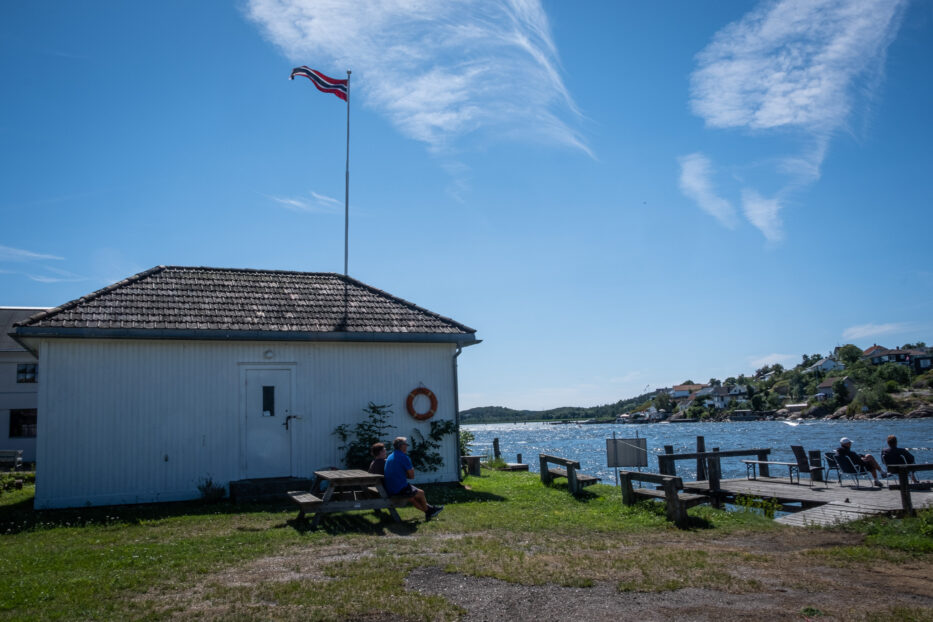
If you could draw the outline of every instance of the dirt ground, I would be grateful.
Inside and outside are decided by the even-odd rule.
[[[933,563],[929,560],[872,561],[871,565],[857,563],[850,569],[833,558],[820,555],[818,551],[860,543],[860,535],[832,531],[801,529],[764,533],[744,533],[711,538],[689,533],[653,535],[637,539],[637,546],[734,552],[736,561],[728,572],[741,580],[738,588],[720,590],[694,587],[656,592],[619,590],[618,580],[596,581],[592,587],[565,587],[551,584],[530,585],[444,572],[444,560],[417,568],[406,577],[405,590],[442,597],[466,610],[463,621],[520,620],[614,620],[708,620],[720,622],[735,620],[933,620]],[[232,611],[221,602],[205,602],[204,595],[216,586],[249,588],[283,582],[328,580],[322,568],[331,562],[359,560],[370,553],[351,546],[316,545],[312,556],[306,548],[263,559],[204,577],[199,583],[174,593],[149,594],[143,598],[156,600],[178,612],[178,618],[225,619]]]

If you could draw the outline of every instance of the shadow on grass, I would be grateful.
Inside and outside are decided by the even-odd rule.
[[[285,501],[263,504],[235,504],[226,499],[219,502],[190,501],[59,509],[37,510],[33,508],[33,497],[16,503],[0,505],[0,535],[21,533],[28,530],[62,527],[118,525],[136,525],[150,521],[187,516],[220,515],[239,515],[255,513],[276,513],[290,511],[295,506]]]
[[[32,495],[22,501],[4,504],[0,503],[0,535],[10,535],[32,530],[62,527],[117,525],[136,525],[150,521],[189,516],[297,513],[297,507],[288,500],[263,503],[234,503],[227,499],[217,502],[189,501],[44,510],[34,510]],[[415,532],[409,527],[396,532],[396,526],[406,523],[393,523],[387,511],[375,525],[360,514],[327,515],[321,522],[333,523],[334,534],[352,531],[376,533],[392,532],[402,535]],[[427,495],[433,504],[452,504],[479,501],[506,501],[504,497],[494,494],[469,490],[460,485],[438,485],[424,485]],[[298,522],[293,519],[277,525],[281,527]],[[243,530],[262,531],[260,527],[244,527]],[[351,522],[341,523],[339,519],[345,518]]]
[[[437,484],[435,485],[427,485],[421,486],[425,491],[426,496],[430,503],[448,505],[446,504],[467,503],[481,501],[485,502],[496,501],[498,502],[507,501],[507,498],[496,494],[486,492],[476,491],[459,484]]]
[[[290,527],[299,533],[304,534],[322,531],[331,535],[358,534],[407,536],[415,534],[423,520],[415,518],[402,520],[396,523],[387,510],[349,513],[335,513],[322,516],[317,528],[312,528],[312,515],[300,520],[296,518],[287,520],[284,526]],[[378,517],[377,521],[371,520],[374,516]]]
[[[587,503],[602,496],[584,488],[577,494],[573,496],[570,492],[569,485],[565,482],[553,482],[549,484],[544,484],[546,487],[564,491],[574,500],[581,503]]]

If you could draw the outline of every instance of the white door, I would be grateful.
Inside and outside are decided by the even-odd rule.
[[[246,472],[248,478],[284,477],[291,475],[291,446],[289,418],[292,407],[291,369],[286,368],[247,369],[245,374],[246,416],[245,426]]]

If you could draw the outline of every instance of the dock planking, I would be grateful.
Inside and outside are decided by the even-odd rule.
[[[902,506],[899,490],[893,489],[832,483],[814,482],[813,487],[788,483],[786,478],[760,477],[756,480],[738,479],[720,480],[718,495],[732,501],[738,496],[745,496],[776,500],[783,505],[800,503],[802,509],[776,519],[779,523],[794,526],[817,525],[832,525],[857,520],[869,516],[901,512]],[[933,507],[933,491],[912,491],[912,499],[914,508]],[[684,482],[684,490],[701,494],[711,494],[708,481]]]

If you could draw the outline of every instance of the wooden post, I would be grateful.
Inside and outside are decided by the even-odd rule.
[[[499,459],[501,457],[499,445],[499,441],[498,437],[493,439],[494,457],[495,459]]]
[[[822,467],[822,462],[821,455],[819,450],[809,450],[809,463],[811,467]],[[822,468],[810,472],[811,481],[818,482],[823,482],[823,471]]]
[[[721,459],[717,456],[710,456],[708,460],[709,487],[711,492],[711,505],[716,508],[722,508],[721,498],[719,494],[721,477]],[[716,447],[712,452],[718,452],[720,448]]]
[[[663,486],[666,501],[668,518],[677,525],[681,527],[685,526],[687,518],[685,505],[679,501],[676,479],[669,479],[664,481]]]
[[[909,482],[909,474],[906,464],[903,469],[899,468],[896,469],[899,479],[900,496],[901,496],[902,505],[905,515],[914,515]]]
[[[627,505],[631,505],[635,503],[632,481],[633,473],[626,471],[620,472],[620,483],[622,499],[623,504]]]
[[[759,472],[762,477],[766,477],[770,476],[768,466],[770,465],[764,464],[759,464],[758,466]],[[760,461],[767,461],[770,450],[763,450],[758,452],[758,457],[756,458]]]
[[[708,468],[709,486],[710,490],[718,491],[720,489],[721,471],[721,467],[720,458],[717,456],[711,456],[707,458]],[[714,453],[719,451],[718,447],[712,449]]]
[[[572,465],[568,464],[566,467],[568,482],[568,486],[570,491],[574,496],[580,492],[580,489],[576,475],[576,468]]]
[[[665,444],[664,449],[665,455],[658,455],[659,467],[659,473],[665,475],[676,475],[676,468],[673,460],[667,457],[673,455],[673,446]]]
[[[701,457],[697,457],[697,475],[696,480],[701,481],[707,479],[706,468],[706,460]],[[705,452],[705,436],[696,436],[697,449],[697,453],[701,453]]]
[[[540,476],[542,483],[546,484],[550,484],[551,480],[551,475],[548,470],[548,463],[546,459],[543,454],[539,454],[539,460]]]

